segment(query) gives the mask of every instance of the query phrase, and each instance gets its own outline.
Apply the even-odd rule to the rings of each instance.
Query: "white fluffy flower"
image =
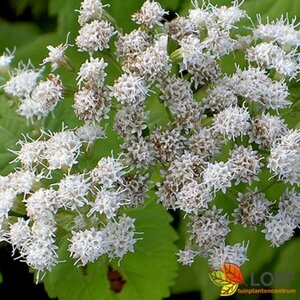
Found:
[[[259,105],[264,109],[276,109],[283,108],[288,106],[292,103],[287,100],[289,93],[287,84],[283,80],[279,81],[273,81],[267,76],[266,72],[257,68],[253,68],[251,67],[245,70],[237,69],[236,73],[232,76],[230,85],[236,94],[242,97]]]
[[[180,53],[182,57],[182,61],[180,64],[180,72],[187,70],[191,74],[191,78],[195,85],[197,87],[206,83],[216,81],[220,77],[221,73],[220,67],[214,57],[208,52],[204,52],[205,45],[201,43],[198,37],[190,36],[182,39],[180,43]]]
[[[133,138],[124,143],[122,146],[123,153],[126,160],[127,165],[132,169],[137,168],[146,168],[151,164],[153,164],[154,160],[154,153],[152,148],[151,145],[148,140],[142,137],[138,137],[140,138]]]
[[[136,234],[135,229],[135,224],[134,226],[135,219],[129,217],[129,216],[124,215],[119,218],[118,222],[109,221],[109,222],[104,229],[105,240],[108,242],[108,248],[107,252],[109,259],[113,259],[117,257],[121,259],[126,253],[130,252],[134,252],[134,245],[138,239],[134,235]]]
[[[236,180],[236,184],[239,184],[241,182],[245,182],[250,185],[253,181],[258,180],[258,175],[261,169],[262,165],[260,162],[261,158],[256,151],[253,150],[250,145],[247,147],[240,146],[236,146],[230,153],[230,162],[233,174],[234,179]]]
[[[256,189],[254,192],[250,192],[243,194],[239,192],[237,200],[239,204],[237,209],[235,209],[232,215],[234,218],[234,223],[236,224],[241,223],[243,227],[248,227],[254,230],[259,226],[263,224],[267,218],[270,212],[270,207],[273,203],[267,200],[264,194],[258,192]]]
[[[11,152],[17,155],[17,157],[15,161],[19,162],[26,168],[33,169],[36,165],[40,163],[42,159],[42,155],[46,147],[46,143],[42,141],[38,140],[34,140],[32,139],[28,136],[24,136],[24,141],[20,140],[17,143],[17,145],[21,145],[21,149],[19,151],[15,151],[11,150]]]
[[[105,49],[109,48],[109,42],[111,38],[115,33],[114,28],[110,23],[106,21],[101,21],[95,20],[90,23],[85,24],[79,31],[79,35],[77,37],[75,42],[79,49],[79,51],[85,51],[91,54],[96,51],[100,50],[101,51]]]
[[[289,49],[292,47],[298,47],[300,44],[300,35],[299,30],[295,30],[298,26],[296,17],[291,20],[286,16],[282,15],[279,19],[272,21],[267,20],[267,24],[263,24],[260,15],[258,18],[259,23],[257,27],[253,30],[253,34],[256,39],[260,39],[267,42],[272,41],[278,43],[285,48]]]
[[[46,148],[43,153],[43,158],[47,160],[48,164],[48,168],[51,172],[51,170],[60,169],[66,167],[70,168],[77,163],[77,159],[80,152],[80,148],[82,144],[80,140],[73,131],[63,129],[61,132],[53,133],[49,133],[50,138],[46,143]]]
[[[111,100],[109,95],[108,86],[98,87],[92,87],[94,88],[88,87],[89,88],[84,88],[76,93],[75,92],[74,99],[74,103],[73,105],[74,111],[78,118],[85,121],[92,121],[90,120],[98,121],[103,118],[108,120],[108,114],[110,110],[111,104]]]
[[[91,172],[91,177],[94,184],[99,184],[105,187],[106,188],[110,188],[114,186],[114,185],[118,183],[122,184],[123,181],[122,176],[126,173],[124,170],[125,167],[119,158],[109,157],[103,157],[98,161],[97,165]]]
[[[80,87],[82,83],[85,83],[89,85],[102,86],[104,82],[104,80],[107,74],[106,75],[105,68],[109,65],[105,62],[103,58],[99,59],[100,58],[95,58],[91,57],[82,64],[78,73],[77,79],[77,83]]]
[[[115,44],[116,46],[116,51],[118,56],[121,57],[125,58],[129,56],[130,55],[136,55],[146,50],[146,48],[150,47],[152,44],[152,38],[148,33],[144,31],[140,28],[134,30],[127,34],[121,35],[118,38]]]
[[[170,59],[166,50],[167,49],[162,49],[157,45],[149,47],[144,51],[139,53],[135,56],[131,56],[123,62],[122,67],[123,71],[127,73],[131,74],[135,76],[142,77],[148,82],[152,83],[155,81],[160,81],[166,78],[168,74],[171,69],[170,63]]]
[[[7,94],[21,98],[29,97],[31,93],[35,87],[38,79],[41,75],[43,69],[38,70],[34,68],[30,61],[27,65],[20,63],[18,68],[11,72],[9,80],[2,87]]]
[[[224,138],[235,140],[237,137],[246,135],[250,127],[250,115],[247,108],[243,107],[234,106],[230,106],[217,114],[214,118],[213,125],[214,130],[224,136]]]
[[[246,16],[246,15],[245,11],[241,10],[240,7],[241,3],[238,2],[238,0],[234,0],[233,2],[232,0],[232,6],[228,7],[224,6],[219,7],[215,6],[211,6],[212,14],[215,16],[217,25],[218,26],[225,30],[229,30],[233,28],[235,23]]]
[[[37,103],[37,105],[33,105],[38,109],[36,110],[32,109],[34,115],[38,116],[38,118],[46,116],[55,108],[58,103],[63,97],[63,88],[62,83],[58,75],[50,74],[46,81],[40,81],[33,91],[32,90],[31,99]]]
[[[105,131],[99,124],[90,122],[86,122],[85,124],[77,129],[76,129],[75,133],[82,143],[86,143],[87,145],[87,149],[89,149],[89,147],[99,139],[103,139],[106,138]]]
[[[169,22],[165,23],[165,28],[168,35],[169,36],[174,40],[179,41],[183,38],[190,35],[195,34],[196,36],[197,32],[195,25],[190,20],[183,17],[177,17]]]
[[[203,255],[208,255],[207,251],[213,247],[218,245],[223,242],[225,238],[230,231],[229,225],[229,221],[226,215],[222,215],[222,210],[218,209],[214,206],[212,210],[206,210],[202,215],[193,217],[192,221],[190,224],[191,231],[190,232],[190,240],[195,242],[203,253]]]
[[[164,130],[160,127],[157,127],[150,135],[150,141],[154,150],[154,154],[157,159],[162,162],[172,161],[174,157],[182,152],[183,146],[183,142],[186,138],[181,135],[181,132],[177,128]]]
[[[225,245],[225,243],[221,243],[218,247],[215,247],[210,250],[209,261],[210,265],[213,270],[221,270],[223,264],[226,263],[230,263],[235,264],[238,266],[240,266],[245,263],[248,259],[246,253],[248,248],[248,244],[246,245],[238,243],[233,245]]]
[[[212,110],[214,112],[219,112],[222,110],[231,106],[236,106],[238,102],[238,98],[236,94],[232,88],[230,86],[230,79],[226,77],[225,77],[221,79],[215,82],[215,83],[212,87],[208,87],[206,91],[208,95],[207,96],[207,97],[202,100],[204,102],[205,106]]]
[[[167,13],[161,6],[158,2],[147,0],[142,6],[138,12],[133,14],[132,16],[132,20],[134,20],[137,24],[141,24],[151,29],[153,26],[157,25],[161,25],[161,21],[163,20],[163,16]]]
[[[193,134],[187,142],[189,151],[193,154],[199,156],[204,161],[210,161],[211,158],[215,156],[220,152],[221,148],[222,141],[218,134],[214,132],[213,128],[204,127],[202,128],[197,128],[193,133]]]
[[[73,174],[71,175],[67,175],[58,183],[57,198],[60,203],[60,205],[67,209],[75,210],[81,207],[88,203],[87,195],[90,189],[89,178],[86,178],[85,174]]]
[[[2,219],[4,218],[8,218],[8,215],[16,200],[16,192],[11,188],[7,188],[5,189],[0,191],[0,221],[4,220]]]
[[[196,180],[193,180],[188,183],[183,186],[183,187],[176,195],[175,207],[178,208],[188,214],[192,213],[197,214],[200,210],[208,207],[208,203],[213,200],[210,190],[208,187],[198,183]]]
[[[139,137],[142,135],[142,131],[147,128],[146,121],[150,112],[146,112],[142,106],[124,106],[116,113],[114,123],[114,128],[118,135],[123,138],[127,140],[136,135]]]
[[[282,136],[278,144],[274,145],[271,149],[268,166],[276,175],[285,182],[293,184],[300,185],[300,130],[290,130],[286,135]]]
[[[103,5],[100,0],[85,0],[81,2],[80,9],[78,10],[79,14],[78,19],[79,24],[82,26],[86,23],[92,20],[100,20],[101,17],[103,12],[103,7],[107,6],[108,5]]]
[[[293,236],[296,226],[293,218],[285,213],[280,212],[274,216],[270,216],[265,223],[265,227],[266,228],[261,231],[265,234],[265,239],[271,242],[271,246],[276,247],[278,247],[288,240]]]
[[[164,82],[159,85],[162,92],[161,98],[164,102],[165,106],[169,108],[171,113],[176,119],[177,127],[190,128],[200,120],[203,112],[200,108],[200,104],[194,99],[192,90],[190,82],[178,77],[174,75],[172,77],[168,77],[165,82]]]
[[[149,186],[152,182],[149,179],[149,174],[142,175],[141,173],[137,173],[133,175],[131,174],[126,174],[124,177],[124,181],[123,186],[124,188],[122,197],[127,200],[130,201],[130,206],[136,207],[140,204],[144,204],[144,199],[148,197],[147,192],[148,192]]]
[[[178,258],[177,261],[183,265],[185,266],[186,265],[191,266],[193,264],[195,257],[197,254],[196,252],[191,250],[192,249],[189,249],[185,250],[179,250],[179,252],[177,254]]]
[[[42,112],[42,106],[40,102],[38,102],[32,98],[30,97],[28,97],[24,99],[23,98],[17,110],[17,113],[21,116],[25,117],[26,119],[31,121],[33,124],[33,120],[36,116],[39,120],[40,119],[45,115]]]
[[[282,76],[290,78],[296,78],[298,73],[300,72],[300,68],[298,60],[298,54],[294,51],[287,53],[287,54],[278,46],[276,44],[263,42],[247,50],[247,57],[248,61],[255,61],[258,65],[267,69],[274,69]]]
[[[70,240],[70,244],[68,249],[70,253],[71,257],[77,259],[75,263],[76,265],[80,261],[82,266],[86,265],[89,262],[94,262],[100,256],[107,252],[107,242],[104,238],[103,231],[94,229],[96,228],[91,228],[90,230],[86,229],[86,230],[77,232],[73,231],[72,236]]]
[[[59,203],[57,199],[57,194],[55,190],[51,188],[47,189],[41,188],[24,200],[26,207],[27,215],[35,221],[47,220],[52,221],[54,220],[54,215],[60,207]]]
[[[118,191],[110,190],[104,188],[102,189],[97,191],[95,201],[90,203],[92,207],[89,212],[87,216],[91,216],[93,213],[97,212],[101,214],[105,214],[108,219],[114,218],[116,215],[119,208],[126,205],[130,204],[130,200],[124,199],[122,193],[122,191]]]
[[[66,51],[69,46],[71,46],[72,45],[68,44],[68,39],[69,35],[68,33],[66,43],[64,44],[59,44],[59,45],[55,47],[51,45],[48,45],[47,48],[49,51],[48,57],[47,57],[44,59],[42,64],[50,63],[51,65],[52,71],[55,71],[57,68],[67,66],[68,64],[68,60],[65,54]]]
[[[39,279],[40,272],[50,271],[58,262],[58,255],[55,251],[59,248],[55,244],[55,235],[56,227],[52,222],[48,222],[44,220],[40,220],[33,223],[32,228],[32,239],[25,252],[26,258],[26,263],[31,267],[37,270],[36,280],[38,283]]]
[[[29,170],[21,170],[23,169],[19,170],[9,174],[8,176],[10,183],[10,185],[14,191],[18,194],[25,193],[23,194],[28,194],[31,190],[35,183],[39,181],[41,175],[37,176],[33,171]]]
[[[146,97],[148,92],[148,87],[147,89],[146,83],[142,77],[132,75],[128,74],[122,74],[115,82],[112,88],[112,94],[122,105],[126,104],[127,105],[132,105],[136,106],[143,103]]]
[[[201,199],[196,199],[195,197],[190,199],[183,199],[183,201],[178,202],[177,194],[184,188],[184,186],[195,180],[199,183],[199,178],[202,176],[203,168],[201,157],[197,155],[192,154],[186,151],[183,155],[175,157],[171,163],[167,171],[162,173],[164,180],[162,183],[158,183],[158,189],[157,194],[160,202],[168,209],[175,209],[179,207],[183,207],[186,200],[190,201],[190,205],[188,209],[194,210],[201,203],[209,202],[210,197]],[[203,198],[207,194],[203,193]],[[197,193],[198,186],[195,191]],[[189,191],[185,191],[182,196],[184,196],[184,193]]]
[[[251,131],[249,133],[249,138],[250,136],[249,142],[254,142],[260,145],[265,148],[270,148],[274,144],[280,141],[280,138],[287,133],[288,129],[287,125],[286,125],[284,120],[278,116],[274,115],[270,115],[269,113],[264,113],[258,116],[254,119],[252,121]]]
[[[8,240],[12,246],[13,248],[13,255],[17,249],[19,251],[21,256],[25,255],[25,252],[31,240],[31,230],[29,225],[30,219],[26,220],[22,218],[18,218],[16,222],[10,225],[9,231],[8,234]]]
[[[226,188],[232,187],[231,186],[231,182],[234,178],[234,175],[232,166],[230,162],[225,163],[223,162],[217,162],[215,163],[208,163],[207,167],[204,170],[202,175],[203,177],[203,184],[207,186],[213,193],[215,193],[220,190],[224,193],[226,192]]]
[[[189,10],[188,19],[200,30],[206,29],[210,24],[215,23],[214,19],[215,17],[212,13],[207,7],[205,2],[203,3],[202,8],[199,8],[198,6],[198,2],[196,1],[192,1],[194,8]]]
[[[205,40],[203,41],[203,45],[213,52],[212,53],[217,57],[220,57],[224,55],[226,55],[230,53],[236,49],[236,40],[232,38],[231,37],[229,32],[225,30],[223,30],[218,27],[209,27],[207,31],[207,36]]]
[[[279,207],[279,212],[287,215],[293,219],[295,226],[299,226],[300,222],[300,194],[298,193],[293,189],[289,190],[287,189],[282,195],[280,198]]]

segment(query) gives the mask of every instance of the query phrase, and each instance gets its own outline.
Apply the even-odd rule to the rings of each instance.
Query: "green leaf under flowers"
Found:
[[[135,224],[137,232],[142,232],[142,235],[135,235],[143,238],[134,245],[135,252],[126,254],[120,262],[116,259],[109,263],[105,256],[90,264],[85,268],[78,268],[74,266],[74,260],[68,257],[66,238],[59,252],[60,259],[67,261],[57,265],[52,271],[47,274],[44,280],[45,287],[50,297],[57,297],[61,300],[81,300],[102,299],[109,300],[113,299],[132,300],[160,300],[170,295],[169,289],[173,282],[176,275],[177,265],[174,242],[176,238],[176,234],[170,225],[171,218],[164,208],[156,204],[153,199],[147,199],[145,206],[141,206],[136,209],[127,209],[123,211],[131,217],[136,219]],[[113,292],[110,288],[110,283],[107,276],[110,264],[113,270],[117,270],[126,282],[121,292],[117,293]]]

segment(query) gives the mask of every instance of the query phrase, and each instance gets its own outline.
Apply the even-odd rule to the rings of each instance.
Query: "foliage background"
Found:
[[[151,234],[152,239],[146,240],[144,245],[153,256],[157,255],[157,266],[153,266],[151,259],[145,265],[144,258],[137,253],[124,260],[125,270],[130,272],[130,265],[142,263],[137,276],[132,271],[133,290],[114,296],[104,292],[108,290],[108,283],[101,280],[106,277],[105,264],[101,259],[88,268],[89,276],[84,277],[79,269],[75,269],[71,262],[67,262],[65,266],[55,268],[54,272],[45,277],[45,288],[50,297],[60,296],[61,300],[126,299],[149,299],[153,300],[168,296],[168,286],[172,284],[172,294],[169,299],[196,299],[213,300],[218,298],[219,291],[209,280],[207,263],[198,259],[192,267],[180,267],[176,278],[175,248],[170,243],[176,239],[174,231],[168,224],[171,220],[169,215],[149,202],[145,210],[129,212],[129,214],[145,220],[140,228],[151,226],[153,219],[148,217],[147,209],[155,216],[156,226]],[[2,0],[0,16],[0,54],[7,48],[12,49],[16,46],[17,50],[14,65],[20,60],[26,61],[30,59],[37,67],[47,55],[46,45],[57,45],[64,42],[68,32],[72,32],[69,40],[74,41],[78,30],[77,15],[74,10],[79,7],[80,0]],[[295,279],[290,287],[300,290],[300,264],[295,262],[300,246],[299,231],[294,238],[278,249],[270,248],[260,232],[255,233],[236,226],[229,235],[229,242],[235,243],[244,240],[250,240],[248,256],[251,260],[241,268],[247,283],[250,272],[257,274],[264,272],[295,272]],[[0,295],[8,294],[12,300],[18,291],[22,291],[27,296],[33,299],[48,299],[43,285],[33,285],[33,275],[28,272],[26,265],[11,259],[9,246],[1,244],[0,271]],[[0,95],[0,174],[5,175],[14,168],[9,162],[14,156],[6,150],[15,148],[15,144],[23,132],[28,132],[34,135],[37,127],[29,124],[15,113],[15,109],[4,97]],[[296,16],[300,19],[300,0],[245,0],[243,7],[255,22],[255,14],[260,13],[264,21],[268,15],[271,20],[286,12],[291,17]],[[108,10],[126,33],[135,27],[129,16],[143,4],[142,0],[114,0],[102,2],[111,4]],[[53,130],[60,130],[62,119],[69,128],[79,125],[71,109],[72,99],[65,99],[55,111],[55,119],[48,117],[41,126]],[[89,161],[81,162],[93,165],[102,156],[109,155],[112,149],[118,150],[118,141],[110,126],[108,134],[111,144],[101,141],[94,147],[94,154]],[[159,0],[165,9],[184,15],[191,6],[190,1],[182,0]],[[186,228],[184,222],[178,224],[178,216],[173,215],[174,219],[172,225],[178,232],[177,246],[183,248]],[[272,299],[276,300],[293,299],[293,295],[257,296],[236,295],[231,299]],[[150,123],[163,123],[163,118],[158,103],[153,102]],[[284,116],[290,127],[299,125],[300,117],[299,112],[290,113],[288,110]],[[278,184],[267,191],[267,196],[271,199],[276,199],[283,191],[285,185]],[[82,60],[82,55],[71,48],[68,53],[77,68]],[[233,65],[228,57],[222,61],[222,67],[227,72],[233,72]],[[117,75],[117,70],[111,67],[108,78],[111,83]],[[291,87],[291,97],[299,98],[300,88]],[[230,4],[231,0],[215,0],[211,3],[221,5]],[[218,201],[223,201],[230,209],[230,199],[223,195]],[[261,174],[261,185],[267,184],[268,174]],[[64,82],[72,84],[67,74],[62,74]],[[141,296],[139,289],[144,290],[148,296]],[[135,272],[139,266],[135,266]],[[164,257],[159,253],[163,252]]]

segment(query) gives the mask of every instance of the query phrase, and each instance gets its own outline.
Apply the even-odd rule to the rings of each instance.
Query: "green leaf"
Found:
[[[135,209],[126,210],[127,215],[137,219],[135,223],[137,232],[143,232],[142,239],[135,244],[135,252],[126,254],[119,264],[117,260],[110,263],[113,269],[119,272],[126,282],[123,287],[121,293],[114,293],[110,288],[110,284],[107,276],[109,265],[107,260],[104,256],[94,263],[87,266],[87,268],[78,268],[73,265],[75,261],[68,257],[67,248],[67,242],[64,242],[63,246],[60,250],[60,259],[67,261],[57,265],[52,271],[47,274],[44,280],[45,287],[50,297],[57,297],[61,300],[78,300],[105,299],[109,300],[113,299],[132,300],[160,300],[169,295],[169,288],[172,284],[176,275],[177,263],[175,254],[176,248],[173,243],[177,236],[170,225],[171,219],[170,215],[161,206],[156,204],[154,200],[148,200],[144,207],[139,207]]]
[[[3,281],[3,277],[1,273],[0,274],[0,285]]]
[[[44,11],[46,6],[48,2],[48,0],[42,0],[38,1],[32,0],[10,0],[11,4],[15,10],[17,15],[20,15],[25,12],[26,9],[30,9],[32,13],[36,16],[38,16]]]
[[[62,1],[58,0],[51,0],[49,3],[49,14],[52,16],[58,16],[58,32],[65,33],[72,32],[74,33],[78,32],[79,26],[78,21],[77,23],[78,13],[74,10],[79,9],[81,0],[66,0]]]
[[[13,50],[15,46],[17,48],[26,43],[30,43],[34,41],[39,34],[39,30],[37,26],[32,23],[22,23],[24,22],[11,23],[3,21],[0,21],[0,56],[5,49],[6,48]]]
[[[145,0],[125,1],[115,1],[112,3],[111,1],[105,0],[107,1],[103,1],[103,4],[109,4],[109,7],[106,7],[106,11],[115,19],[118,26],[122,28],[124,32],[128,32],[132,30],[138,26],[132,21],[131,20],[131,15],[137,11],[142,5],[144,1]]]
[[[300,267],[299,263],[296,263],[294,259],[298,257],[300,246],[300,238],[295,238],[288,242],[283,246],[282,245],[281,251],[277,259],[274,267],[273,272],[276,277],[276,271],[278,275],[278,282],[275,281],[273,288],[278,289],[284,288],[285,289],[295,289],[299,293],[300,288],[300,284],[299,280],[300,276]],[[299,295],[295,294],[273,294],[274,300],[283,300],[287,299],[291,300],[295,299],[299,299]],[[292,276],[290,281],[288,278],[289,274]],[[287,282],[284,281],[287,280]]]
[[[220,288],[213,284],[209,276],[209,274],[211,271],[207,261],[198,257],[197,256],[192,266],[179,266],[179,273],[175,284],[172,288],[172,293],[177,294],[184,293],[194,291],[199,291],[201,294],[201,300],[217,300],[220,292]]]
[[[9,173],[13,169],[14,165],[8,163],[15,158],[15,155],[8,151],[8,149],[17,149],[16,144],[17,141],[22,138],[21,133],[25,133],[34,134],[34,127],[28,125],[26,120],[18,115],[17,114],[14,107],[10,107],[8,104],[8,99],[4,96],[0,94],[0,104],[1,102],[0,111],[0,142],[1,140],[0,149],[0,169],[2,175]]]
[[[209,276],[211,280],[215,285],[222,286],[230,284],[231,283],[227,281],[226,278],[225,274],[221,271],[214,271],[209,273]]]

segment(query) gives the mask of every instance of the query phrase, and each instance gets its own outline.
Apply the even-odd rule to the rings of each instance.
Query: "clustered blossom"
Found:
[[[84,231],[72,232],[72,237],[70,240],[69,250],[73,258],[77,259],[76,263],[80,261],[82,266],[86,265],[89,262],[93,262],[100,256],[107,253],[109,258],[112,259],[117,257],[121,259],[127,252],[134,252],[133,245],[139,240],[133,236],[136,235],[134,223],[135,220],[127,216],[124,215],[119,218],[119,222],[108,222],[104,228],[100,230],[93,228]]]
[[[197,256],[207,260],[213,270],[220,270],[223,263],[233,263],[239,266],[248,260],[246,253],[251,244],[246,241],[228,244],[227,236],[235,224],[262,233],[271,246],[277,247],[291,239],[300,222],[300,195],[297,189],[300,184],[300,130],[292,128],[286,118],[298,105],[289,89],[296,81],[300,72],[299,54],[300,36],[296,19],[289,20],[285,17],[264,24],[259,16],[257,25],[246,35],[238,35],[239,21],[248,16],[237,0],[229,7],[204,3],[200,8],[195,0],[186,17],[177,15],[172,20],[158,2],[148,0],[131,16],[137,27],[127,34],[120,30],[99,0],[83,0],[77,12],[80,27],[74,42],[81,59],[79,68],[67,55],[69,33],[65,44],[47,47],[49,54],[41,64],[50,64],[53,73],[44,78],[44,67],[37,69],[30,63],[20,63],[17,69],[10,66],[15,53],[8,50],[0,57],[0,72],[8,78],[1,88],[10,98],[18,101],[17,112],[32,122],[51,117],[57,106],[69,105],[63,98],[71,97],[72,118],[77,118],[76,128],[70,129],[63,124],[60,131],[48,131],[37,126],[34,138],[25,134],[11,152],[17,157],[12,162],[18,164],[13,172],[0,177],[0,240],[9,242],[22,260],[37,271],[37,280],[59,263],[58,256],[62,227],[70,256],[77,265],[86,266],[105,254],[110,260],[120,259],[129,252],[134,252],[141,220],[135,224],[135,219],[127,215],[128,209],[142,209],[151,189],[156,196],[158,204],[169,210],[181,211],[187,220],[187,238],[183,249],[178,252],[178,261],[184,265],[191,265]],[[223,72],[224,55],[230,60],[243,55],[243,67],[236,61],[229,75]],[[269,199],[268,189],[279,182],[287,188],[278,199]],[[72,70],[74,87],[64,88],[60,69]],[[263,175],[271,173],[269,186],[258,188]],[[117,73],[111,72],[111,60]],[[104,155],[111,145],[110,155]]]
[[[223,264],[226,263],[232,263],[238,266],[240,266],[245,263],[248,259],[246,253],[248,248],[248,244],[246,245],[238,243],[233,245],[226,245],[222,243],[218,246],[213,248],[208,252],[210,252],[208,261],[210,265],[213,270],[220,270]]]
[[[80,51],[85,51],[91,54],[96,51],[101,51],[104,49],[110,48],[108,44],[111,38],[115,33],[113,26],[109,22],[105,21],[94,20],[90,23],[85,24],[79,31],[79,35],[76,39],[76,44]]]
[[[264,113],[258,116],[252,120],[252,125],[251,130],[249,133],[250,141],[258,144],[264,148],[270,149],[271,146],[279,141],[281,137],[287,133],[288,129],[287,125],[286,125],[284,120],[278,116],[274,115],[270,115],[269,113]]]
[[[41,70],[36,70],[30,61],[27,65],[20,63],[18,68],[12,71],[11,70],[10,78],[3,87],[3,90],[8,94],[22,99],[22,100],[27,98],[25,97],[29,97],[31,93],[34,89],[37,83],[37,81],[41,75]]]
[[[270,169],[284,181],[293,184],[300,185],[300,130],[288,130],[287,134],[282,136],[278,143],[271,148],[268,166]]]
[[[214,117],[214,121],[213,125],[215,131],[221,134],[224,138],[231,139],[235,139],[242,136],[246,135],[250,127],[250,115],[247,108],[243,107],[234,106],[230,106],[220,112]]]
[[[59,45],[55,47],[51,45],[47,46],[47,48],[49,51],[48,57],[46,57],[43,61],[42,65],[49,63],[51,64],[52,71],[55,71],[57,68],[62,67],[67,67],[69,66],[69,62],[67,57],[65,54],[65,53],[69,46],[71,46],[68,42],[69,34],[68,34],[66,43],[64,44],[59,44]]]
[[[102,86],[104,82],[104,80],[107,74],[106,75],[105,68],[109,65],[105,62],[103,58],[99,59],[100,58],[96,58],[90,57],[90,59],[85,61],[87,62],[82,64],[78,73],[77,81],[78,85],[81,85],[82,83],[90,85],[98,86]]]
[[[141,24],[151,29],[155,25],[160,25],[160,23],[163,19],[163,17],[167,12],[163,9],[159,3],[154,1],[146,0],[146,2],[144,3],[140,9],[140,11],[132,15],[132,19],[138,24]]]
[[[263,225],[267,217],[270,213],[270,208],[273,203],[267,200],[264,194],[259,192],[256,190],[253,192],[248,192],[244,194],[240,193],[239,192],[237,200],[238,202],[238,208],[234,209],[233,215],[235,224],[240,223],[245,227],[248,227],[256,231],[257,226]]]

